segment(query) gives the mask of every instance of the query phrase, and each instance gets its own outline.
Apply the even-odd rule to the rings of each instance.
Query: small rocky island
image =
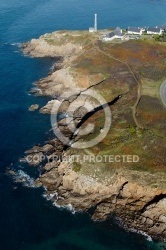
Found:
[[[46,190],[46,194],[56,206],[65,206],[71,205],[77,211],[88,211],[91,207],[92,220],[106,220],[114,213],[121,225],[127,229],[145,233],[158,240],[166,240],[166,137],[165,133],[166,125],[166,108],[160,98],[160,85],[166,80],[166,45],[155,40],[141,38],[136,40],[103,42],[99,38],[105,31],[91,33],[84,31],[58,31],[50,34],[46,34],[37,39],[33,39],[23,45],[23,52],[33,57],[52,57],[59,58],[55,68],[47,77],[36,82],[36,95],[50,96],[50,101],[39,111],[44,114],[53,114],[57,112],[57,104],[59,113],[67,114],[58,120],[59,131],[71,141],[66,145],[56,137],[46,143],[43,147],[37,146],[26,152],[25,159],[29,159],[30,165],[38,166],[42,158],[43,170],[42,175],[34,181],[37,187],[44,186]],[[104,112],[105,105],[108,105],[111,111],[111,125],[104,139],[88,148],[73,146],[80,142],[82,146],[87,141],[95,140],[97,135],[103,133],[103,127],[106,126]],[[103,97],[106,103],[101,105],[89,94],[88,90]],[[79,131],[87,128],[88,124],[94,124],[93,130],[83,135]],[[79,160],[65,161],[64,157],[79,156]],[[71,116],[69,111],[72,103],[76,110]],[[64,93],[69,93],[65,98]],[[91,110],[86,109],[91,106]]]

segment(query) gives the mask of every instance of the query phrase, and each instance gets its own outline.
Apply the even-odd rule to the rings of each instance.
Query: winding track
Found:
[[[96,41],[90,41],[88,44],[88,45],[93,44],[93,48],[95,47],[99,52],[114,60],[119,62],[125,65],[126,65],[129,70],[129,71],[134,78],[137,83],[138,87],[137,94],[137,98],[135,103],[133,107],[132,108],[132,112],[133,118],[137,127],[141,129],[143,129],[144,128],[142,124],[139,123],[141,122],[138,122],[136,115],[137,111],[137,107],[139,103],[142,93],[142,85],[140,81],[138,80],[131,67],[128,63],[117,58],[116,58],[110,54],[107,53],[101,49],[99,47],[96,43]],[[85,53],[86,52],[82,52],[78,55],[81,55]],[[90,51],[92,49],[91,47]],[[165,99],[166,101],[166,98]]]
[[[109,54],[102,50],[94,43],[94,47],[100,52],[112,59],[117,61],[125,65],[126,65],[129,70],[130,74],[131,73],[138,85],[138,92],[137,99],[132,109],[133,117],[134,120],[137,126],[137,127],[142,129],[144,128],[138,121],[136,117],[136,109],[140,100],[142,91],[140,90],[142,90],[142,86],[141,82],[139,82],[133,71],[127,62],[125,62],[117,58],[116,58],[110,54]],[[165,96],[165,101],[166,99],[166,94]]]
[[[162,101],[165,106],[166,106],[166,80],[161,84],[160,89],[160,96]]]

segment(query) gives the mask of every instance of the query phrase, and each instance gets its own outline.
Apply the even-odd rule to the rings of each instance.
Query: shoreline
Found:
[[[59,206],[65,206],[71,203],[75,209],[86,211],[93,206],[97,207],[92,217],[93,220],[107,219],[110,213],[116,212],[124,222],[125,226],[133,228],[137,227],[140,231],[145,227],[145,233],[149,234],[155,239],[166,241],[165,231],[163,227],[161,232],[157,232],[160,228],[152,229],[152,220],[155,226],[157,222],[164,227],[163,223],[155,219],[155,212],[159,215],[164,212],[164,205],[166,194],[166,190],[158,188],[152,188],[145,185],[142,187],[138,180],[133,181],[130,174],[137,174],[138,179],[146,175],[142,172],[136,171],[130,172],[129,176],[122,170],[117,170],[117,173],[113,172],[111,179],[112,183],[108,183],[90,175],[77,171],[78,166],[73,167],[71,163],[66,163],[62,162],[58,163],[53,161],[46,164],[43,169],[43,174],[35,182],[36,186],[46,186],[48,195],[51,191],[58,192],[59,200],[55,201],[53,196],[51,199],[53,203],[58,202]],[[107,78],[104,74],[98,73],[90,75],[83,74],[83,77],[75,71],[71,67],[82,53],[88,45],[77,45],[69,46],[65,45],[67,49],[66,56],[63,53],[64,59],[60,68],[54,70],[45,78],[38,81],[36,86],[41,87],[42,95],[51,96],[56,96],[57,99],[49,102],[39,111],[45,114],[50,114],[56,102],[64,90],[68,90],[68,86],[70,86],[69,90],[72,92],[72,96],[77,96],[78,101],[84,101],[83,97],[80,93],[88,88],[95,88],[96,85],[102,86],[103,82],[107,82]],[[65,145],[56,139],[52,139],[43,147],[37,147],[26,153],[32,155],[44,156],[61,155],[72,153],[72,148],[65,149]],[[35,56],[37,55],[33,46],[37,44],[37,49],[45,49],[45,42],[43,47],[43,41],[32,39],[32,48],[30,43],[28,49],[24,48],[24,53],[31,53],[29,49],[32,49],[32,55]],[[73,136],[71,132],[66,129],[69,121],[64,118],[59,125],[60,125],[64,134],[68,136]],[[47,52],[43,54],[47,56],[51,53],[55,53],[56,49],[51,45],[47,47]],[[125,94],[126,90],[130,92],[126,84],[125,88],[119,87],[119,94]],[[108,102],[117,96],[117,93],[112,93],[107,99]],[[62,107],[60,112],[64,112],[67,107],[65,102],[61,101]],[[83,119],[86,114],[82,109],[79,114],[79,119]],[[150,215],[146,216],[147,208],[150,209]],[[161,197],[157,203],[155,203],[155,197]],[[75,49],[75,53],[71,53],[71,47]],[[135,194],[131,189],[138,190]],[[152,215],[152,219],[146,219]],[[33,165],[37,166],[40,161]],[[75,116],[73,121],[77,122]],[[126,72],[126,68],[121,70]],[[76,138],[80,140],[81,136]],[[166,218],[163,215],[163,221]],[[69,81],[66,83],[66,78]],[[39,45],[41,41],[42,46]],[[151,178],[154,176],[150,174]],[[134,205],[134,212],[132,207]],[[161,235],[163,231],[163,237]],[[152,202],[154,198],[154,203]]]

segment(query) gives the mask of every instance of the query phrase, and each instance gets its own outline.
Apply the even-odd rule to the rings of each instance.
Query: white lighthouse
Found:
[[[94,25],[94,30],[96,33],[97,29],[97,14],[95,14]]]
[[[89,32],[96,32],[97,30],[97,14],[95,14],[94,17],[94,27],[90,27],[89,30]]]

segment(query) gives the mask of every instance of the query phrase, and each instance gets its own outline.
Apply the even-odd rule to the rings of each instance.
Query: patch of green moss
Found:
[[[136,127],[132,126],[129,127],[129,131],[131,134],[135,134],[136,132]]]
[[[74,162],[73,165],[72,170],[76,172],[79,172],[81,169],[81,164],[77,162]]]

